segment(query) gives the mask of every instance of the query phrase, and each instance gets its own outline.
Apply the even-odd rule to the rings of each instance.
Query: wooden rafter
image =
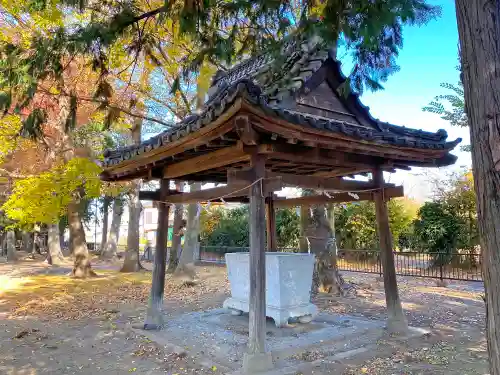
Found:
[[[273,144],[263,144],[258,146],[258,152],[266,154],[268,158],[277,159],[298,163],[302,163],[307,162],[307,164],[312,166],[316,165],[320,165],[338,167],[338,166],[347,167],[369,168],[371,166],[379,164],[383,161],[381,158],[368,157],[363,155],[358,155],[331,150],[315,148],[309,149],[300,149],[296,146],[291,145]]]

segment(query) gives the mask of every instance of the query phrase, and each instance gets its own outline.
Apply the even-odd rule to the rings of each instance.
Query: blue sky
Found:
[[[450,139],[463,138],[462,144],[469,144],[469,138],[468,129],[456,128],[451,126],[437,115],[423,112],[422,108],[437,95],[447,93],[439,86],[441,82],[447,82],[455,84],[459,81],[459,73],[455,68],[458,63],[458,34],[455,15],[454,0],[435,0],[430,2],[442,6],[442,16],[426,25],[419,27],[406,27],[403,32],[404,46],[397,61],[401,69],[388,80],[384,85],[385,90],[373,93],[366,92],[362,97],[362,102],[369,107],[372,114],[381,120],[399,125],[431,131],[436,131],[441,128],[447,131]],[[471,166],[470,153],[460,151],[458,146],[453,153],[459,157],[457,163],[451,167],[436,169],[427,169],[415,168],[409,172],[401,171],[386,177],[392,182],[403,183],[406,194],[420,200],[430,197],[430,186],[428,179],[430,175],[445,174],[462,166]]]

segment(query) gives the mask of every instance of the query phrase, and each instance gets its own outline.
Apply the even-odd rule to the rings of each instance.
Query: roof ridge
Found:
[[[225,86],[230,85],[241,79],[245,78],[257,81],[264,91],[268,91],[271,86],[279,87],[282,80],[291,80],[295,77],[300,76],[303,72],[302,65],[308,65],[311,56],[315,56],[313,60],[325,60],[329,53],[330,48],[321,36],[315,34],[310,37],[303,35],[295,35],[287,37],[279,44],[277,49],[271,48],[255,56],[243,60],[226,71],[219,70],[214,76],[209,92],[209,99]],[[272,68],[270,65],[278,59],[283,59],[283,64],[291,68],[289,69]],[[291,69],[299,62],[299,69]],[[318,53],[323,58],[317,57]],[[310,71],[316,71],[312,67]]]

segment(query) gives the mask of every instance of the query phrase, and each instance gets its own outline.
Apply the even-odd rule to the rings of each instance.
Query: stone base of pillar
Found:
[[[253,354],[245,353],[243,360],[243,373],[248,375],[252,374],[256,374],[266,372],[272,370],[274,366],[271,353],[259,353]]]

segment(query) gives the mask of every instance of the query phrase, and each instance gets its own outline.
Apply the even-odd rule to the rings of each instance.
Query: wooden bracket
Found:
[[[253,127],[247,115],[241,115],[235,117],[234,122],[234,127],[236,132],[243,143],[243,144],[248,145],[254,146],[258,144],[259,138],[258,134]]]

